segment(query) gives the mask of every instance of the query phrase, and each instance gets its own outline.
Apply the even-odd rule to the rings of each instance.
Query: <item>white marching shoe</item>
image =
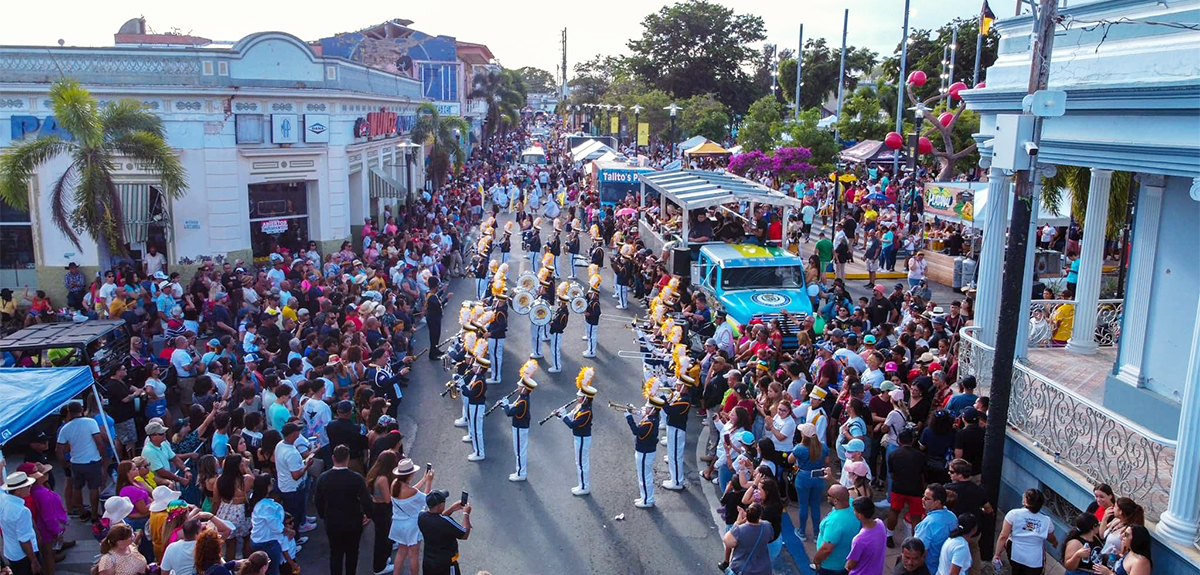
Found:
[[[585,496],[590,494],[590,490],[586,489],[579,486],[577,486],[571,489],[572,494],[576,496]]]
[[[468,426],[468,422],[466,418],[459,418],[454,421],[454,426],[458,428],[465,428]]]
[[[662,481],[661,486],[665,489],[675,491],[679,491],[685,489],[685,485],[672,483],[669,479]]]
[[[483,461],[485,458],[485,456],[472,453],[467,457],[468,461],[474,462]]]
[[[523,482],[527,480],[526,476],[522,476],[514,473],[508,476],[508,480],[511,482]]]
[[[636,507],[645,509],[654,507],[654,503],[646,503],[640,498],[634,501]]]
[[[464,435],[462,438],[462,442],[465,443],[471,443],[471,437],[468,435]]]

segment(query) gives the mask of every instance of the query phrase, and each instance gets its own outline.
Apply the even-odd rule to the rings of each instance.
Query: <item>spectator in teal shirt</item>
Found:
[[[812,568],[820,575],[846,574],[845,567],[846,561],[851,549],[854,537],[858,534],[862,526],[850,505],[849,492],[843,485],[835,484],[829,488],[828,497],[833,509],[821,522]]]
[[[1068,273],[1066,278],[1067,286],[1071,293],[1076,293],[1076,288],[1078,280],[1078,274],[1080,266],[1080,258],[1076,256],[1071,259],[1071,261],[1068,269]]]

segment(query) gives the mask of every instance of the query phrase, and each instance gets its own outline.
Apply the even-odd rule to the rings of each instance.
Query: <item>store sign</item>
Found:
[[[39,137],[52,136],[58,136],[65,140],[73,139],[72,134],[61,128],[53,115],[42,119],[26,115],[12,115],[11,120],[11,137],[13,141],[22,140],[28,136],[35,135]]]
[[[307,143],[328,143],[330,140],[329,136],[330,130],[329,115],[325,114],[304,114],[304,121],[305,133],[304,141]]]
[[[277,220],[269,220],[261,222],[261,231],[265,234],[276,235],[284,233],[288,230],[288,220],[282,219]]]
[[[600,182],[605,183],[614,183],[629,184],[638,183],[638,172],[629,171],[607,170],[600,171]]]
[[[936,216],[960,219],[968,222],[973,221],[973,204],[974,190],[964,188],[952,187],[930,183],[925,185],[925,211]]]
[[[272,133],[272,143],[277,144],[285,144],[297,143],[299,140],[299,126],[298,115],[294,114],[273,114],[271,117]]]
[[[357,138],[368,138],[392,136],[397,134],[398,128],[398,114],[381,109],[379,112],[371,112],[364,118],[360,118],[355,121],[354,128],[354,136]]]
[[[184,230],[200,230],[201,228],[200,221],[196,219],[184,219]]]
[[[437,111],[438,114],[442,116],[461,116],[461,104],[458,102],[433,102],[433,105]]]

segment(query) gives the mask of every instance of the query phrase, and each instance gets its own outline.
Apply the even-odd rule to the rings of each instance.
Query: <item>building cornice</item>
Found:
[[[1149,85],[1143,84],[1116,84],[1100,87],[1067,89],[1067,101],[1066,108],[1068,112],[1103,112],[1118,111],[1131,115],[1184,113],[1193,114],[1200,113],[1200,78]],[[1027,94],[1023,91],[1005,91],[988,88],[961,91],[960,95],[970,109],[979,112],[1020,112],[1022,108],[1021,101]]]

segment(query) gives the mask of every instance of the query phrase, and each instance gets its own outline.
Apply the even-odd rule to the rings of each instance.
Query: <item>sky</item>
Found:
[[[568,2],[561,3],[501,2],[494,0],[461,0],[417,6],[409,3],[373,2],[345,5],[347,10],[338,10],[339,4],[301,0],[286,3],[210,0],[197,4],[189,2],[136,2],[128,0],[59,0],[50,16],[39,2],[13,2],[5,9],[7,25],[0,34],[0,45],[55,46],[60,38],[69,46],[112,46],[114,34],[127,19],[143,16],[152,30],[162,32],[177,28],[182,32],[221,41],[234,41],[258,31],[285,31],[307,41],[367,27],[396,17],[413,21],[412,27],[429,34],[454,36],[458,40],[486,44],[504,67],[535,66],[553,73],[561,58],[561,29],[567,28],[568,67],[599,54],[627,54],[626,40],[640,36],[642,19],[666,1],[610,0],[600,3]],[[840,45],[844,9],[849,8],[848,45],[868,47],[886,56],[898,45],[902,32],[904,0],[826,0],[822,2],[786,0],[716,0],[741,12],[763,17],[769,42],[796,48],[800,23],[804,24],[805,39],[823,37],[833,46]],[[935,28],[956,17],[973,18],[980,12],[981,0],[911,0],[910,27]],[[998,17],[1011,16],[1016,0],[991,0],[990,5]]]

